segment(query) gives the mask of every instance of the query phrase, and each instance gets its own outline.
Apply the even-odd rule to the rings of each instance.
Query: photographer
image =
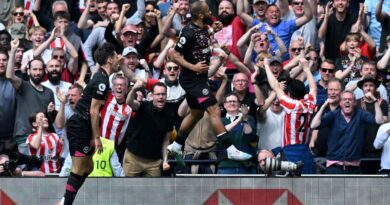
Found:
[[[24,155],[17,152],[11,152],[13,153],[1,154],[0,157],[0,177],[5,176],[38,176],[42,177],[45,176],[43,172],[39,171],[24,171],[27,170],[29,166],[30,167],[39,167],[41,163],[40,159],[36,158],[36,157]],[[19,167],[18,166],[23,164],[27,165],[25,169],[26,170],[23,170]]]
[[[285,161],[285,158],[283,152],[279,150],[277,149],[272,150],[272,152],[264,149],[259,152],[258,157],[258,162],[260,169],[260,173],[264,173],[268,175],[269,176],[271,175],[286,176],[290,175],[295,176],[300,176],[302,172],[303,164],[303,162],[299,161],[296,163]],[[277,155],[273,153],[275,151],[280,151]]]

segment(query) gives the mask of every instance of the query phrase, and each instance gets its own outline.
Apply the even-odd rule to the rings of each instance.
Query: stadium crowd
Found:
[[[89,172],[87,168],[77,168],[90,176],[169,176],[173,173],[200,174],[251,174],[264,173],[265,158],[277,158],[295,163],[303,161],[303,174],[390,174],[390,125],[388,121],[390,48],[390,1],[380,0],[204,0],[205,4],[196,4],[196,0],[16,0],[1,1],[0,20],[0,174],[6,170],[5,162],[11,160],[9,153],[15,152],[28,156],[35,156],[33,165],[19,166],[10,173],[14,176],[72,175],[72,161],[97,148],[93,155],[93,171]],[[74,136],[86,134],[74,132],[75,128],[89,127],[98,129],[101,140],[91,140],[91,146],[80,147],[83,153],[69,149],[78,146]],[[207,89],[188,82],[207,74]],[[94,82],[103,75],[109,75],[109,84]],[[197,93],[195,99],[185,94],[189,92]],[[87,120],[75,122],[74,115]],[[209,26],[198,27],[199,21]],[[95,105],[95,98],[104,103]],[[221,121],[226,132],[221,132]],[[93,125],[98,116],[99,125]]]

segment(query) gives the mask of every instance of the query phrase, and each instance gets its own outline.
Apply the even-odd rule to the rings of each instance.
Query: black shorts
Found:
[[[179,83],[180,82],[181,87],[185,90],[187,102],[190,108],[201,110],[205,110],[209,107],[216,104],[218,102],[209,87],[207,75],[193,75],[188,73],[188,71],[184,70],[180,73]]]
[[[69,151],[71,156],[76,157],[82,157],[88,155],[90,155],[89,156],[94,154],[94,148],[90,148],[90,144],[92,137],[92,131],[91,124],[89,119],[85,119],[76,113],[68,120],[66,125],[67,137],[69,141]]]

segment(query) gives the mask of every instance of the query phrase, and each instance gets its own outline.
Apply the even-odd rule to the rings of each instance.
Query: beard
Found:
[[[212,20],[211,16],[205,16],[203,19],[203,23],[207,25],[212,25],[213,23],[213,18]]]
[[[56,71],[53,71],[48,73],[48,78],[50,82],[54,84],[58,84],[59,83],[61,79],[61,75],[60,73]]]
[[[231,24],[235,17],[235,14],[228,14],[225,12],[220,15],[218,15],[218,20],[222,23],[224,27],[229,26]],[[224,15],[225,14],[227,15]]]
[[[42,81],[43,77],[42,76],[39,76],[35,77],[30,77],[31,81],[36,85],[40,84]]]

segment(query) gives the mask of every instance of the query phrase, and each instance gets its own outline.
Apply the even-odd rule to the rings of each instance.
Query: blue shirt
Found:
[[[378,22],[376,18],[375,11],[377,4],[378,6],[379,0],[365,0],[364,4],[368,7],[368,14],[366,14],[370,16],[370,21],[368,33],[370,37],[372,37],[376,44],[377,48],[379,48],[380,44],[381,30],[382,28],[381,23]],[[390,1],[384,1],[382,8],[382,12],[389,12],[390,10]]]
[[[362,110],[356,107],[354,112],[355,112],[352,116],[350,121],[347,123],[340,109],[335,110],[327,113],[323,116],[321,120],[321,124],[318,128],[330,127],[330,132],[328,138],[328,145],[327,158],[328,160],[347,161],[351,161],[358,160],[362,157],[364,144],[364,129],[367,124],[377,124],[374,116],[370,113]]]
[[[281,20],[276,26],[270,25],[270,26],[275,33],[279,36],[284,43],[287,49],[289,48],[291,38],[295,30],[297,30],[296,21],[295,19],[291,20],[287,20],[289,21]],[[268,34],[268,38],[270,42],[271,50],[275,53],[278,49],[277,43],[272,35]],[[262,32],[266,32],[265,25],[264,23],[260,28],[259,30]],[[252,25],[253,26],[254,26],[260,23],[260,21],[256,19],[254,19]],[[285,55],[284,54],[283,60],[285,60],[289,59],[289,55],[287,51]]]

